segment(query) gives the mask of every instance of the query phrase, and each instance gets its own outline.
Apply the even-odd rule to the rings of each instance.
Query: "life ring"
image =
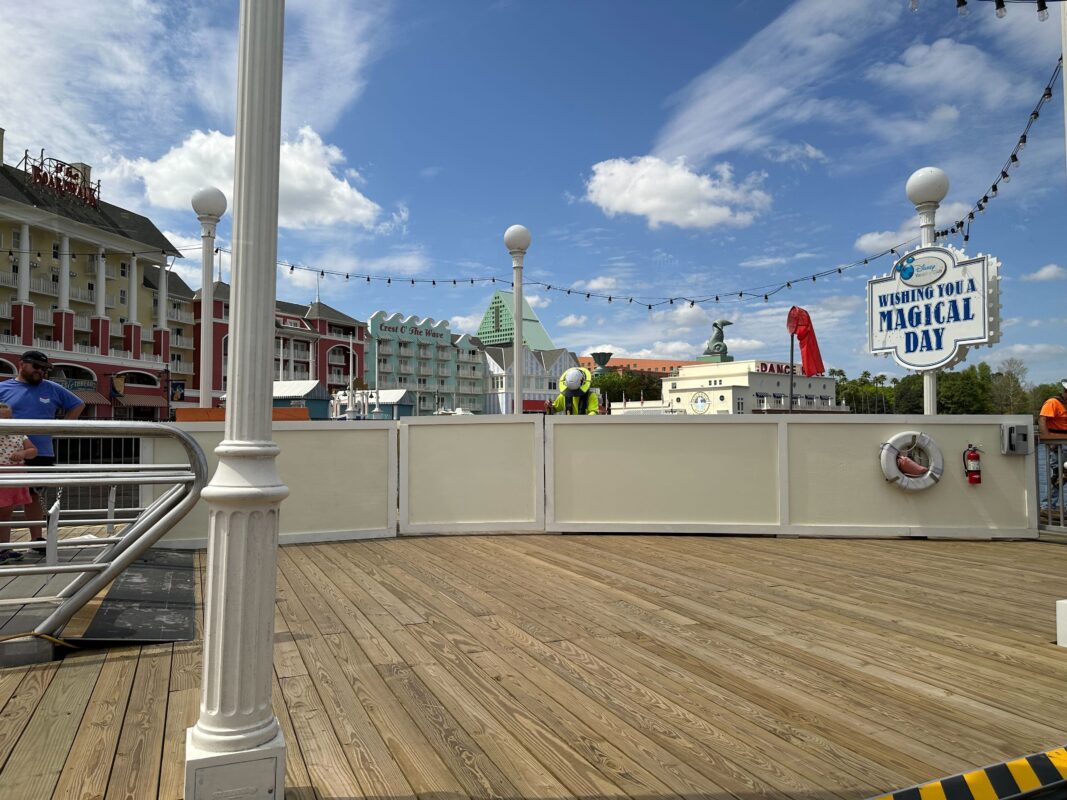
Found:
[[[905,491],[920,491],[931,487],[941,480],[944,469],[944,460],[941,450],[929,436],[919,431],[907,431],[896,435],[881,445],[880,458],[881,467],[886,480],[892,482]],[[924,456],[928,466],[924,468],[908,456],[916,450]]]

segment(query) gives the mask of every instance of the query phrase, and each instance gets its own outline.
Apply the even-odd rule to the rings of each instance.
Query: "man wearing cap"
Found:
[[[59,417],[70,420],[79,417],[85,407],[83,401],[64,387],[45,378],[50,368],[48,356],[39,351],[31,350],[24,353],[20,359],[19,372],[15,378],[0,382],[0,401],[8,404],[11,408],[15,419],[29,419],[52,420]],[[54,466],[55,460],[51,435],[28,435],[38,452],[37,456],[25,462],[27,466]],[[32,502],[23,509],[27,519],[43,520],[44,512],[41,505],[41,489],[31,489]],[[35,540],[43,540],[40,525],[30,527],[31,537]]]

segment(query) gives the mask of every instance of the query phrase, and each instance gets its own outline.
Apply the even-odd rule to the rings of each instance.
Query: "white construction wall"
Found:
[[[396,536],[397,423],[392,421],[354,422],[278,422],[273,425],[273,439],[281,448],[276,467],[290,494],[281,507],[279,540],[283,543],[347,540]],[[160,547],[206,548],[209,521],[206,501],[202,501],[160,541]],[[223,439],[223,423],[183,423],[178,426],[195,437],[207,456],[210,476],[214,474],[218,461],[213,450]],[[185,459],[179,445],[168,440],[155,440],[150,449],[154,463],[174,463]]]
[[[523,416],[407,417],[399,421],[275,423],[273,437],[282,449],[277,466],[291,493],[281,508],[281,542],[322,541],[418,534],[557,532],[716,533],[834,536],[917,536],[975,538],[1035,538],[1038,532],[1035,457],[1000,454],[1001,424],[1032,425],[1030,417],[944,417],[859,415],[786,415],[566,417]],[[945,467],[942,481],[922,492],[905,492],[884,479],[879,462],[880,444],[909,429],[929,434],[944,453]],[[209,519],[203,502],[161,542],[166,547],[203,547]],[[213,474],[217,462],[212,451],[222,439],[222,423],[181,424],[202,444]],[[970,442],[982,447],[982,485],[967,484],[961,454]],[[143,450],[154,463],[173,463],[182,457],[178,445],[159,440]]]

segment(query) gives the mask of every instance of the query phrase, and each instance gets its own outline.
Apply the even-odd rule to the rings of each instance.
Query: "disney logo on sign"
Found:
[[[925,248],[915,251],[900,259],[893,267],[893,271],[897,273],[901,281],[907,286],[918,287],[928,286],[939,281],[956,262],[952,252],[944,248]]]

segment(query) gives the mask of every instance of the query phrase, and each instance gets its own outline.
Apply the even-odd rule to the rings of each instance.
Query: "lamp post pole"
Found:
[[[214,305],[213,301],[214,263],[214,246],[217,224],[227,208],[224,194],[216,187],[204,187],[192,197],[192,206],[201,225],[202,253],[201,323],[200,344],[200,379],[199,408],[212,408],[213,374],[213,337]]]
[[[934,167],[923,167],[913,173],[906,183],[906,193],[909,199],[915,206],[919,216],[921,238],[920,246],[924,248],[935,244],[935,221],[936,211],[949,190],[949,179],[941,169]],[[925,370],[923,374],[924,398],[924,414],[934,416],[937,412],[937,394],[938,370]]]
[[[531,242],[531,233],[523,225],[513,225],[505,231],[504,242],[513,261],[513,312],[514,322],[513,345],[513,413],[519,415],[523,414],[523,388],[524,384],[523,365],[523,333],[522,329],[523,317],[522,273],[525,254]]]
[[[272,351],[263,343],[272,342],[274,323],[284,17],[284,0],[240,0],[233,226],[233,291],[227,409],[224,438],[216,450],[218,467],[201,496],[209,505],[209,539],[200,717],[186,735],[185,797],[189,800],[229,797],[282,798],[284,794],[285,742],[271,703],[273,631],[280,504],[288,494],[274,464],[280,448],[271,439]]]

